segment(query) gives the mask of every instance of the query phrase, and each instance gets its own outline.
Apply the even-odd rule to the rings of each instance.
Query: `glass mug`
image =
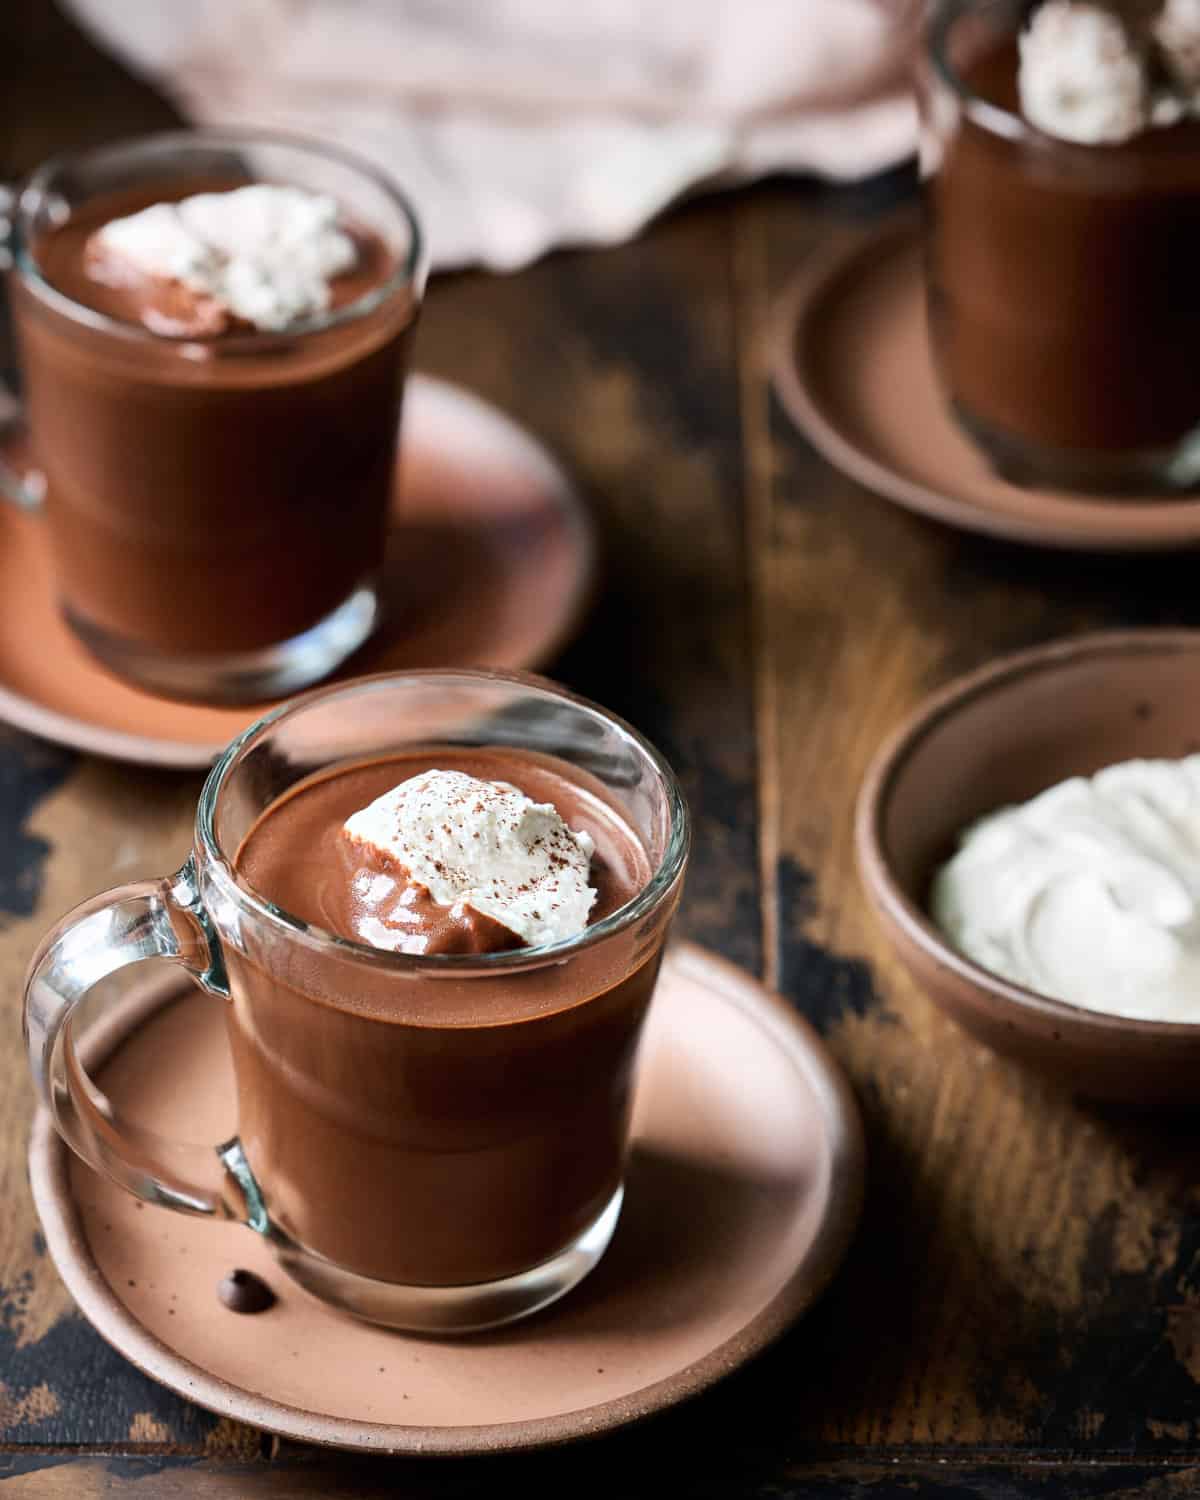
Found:
[[[1031,127],[1019,113],[1016,85],[1017,38],[1029,11],[1028,0],[933,0],[919,74],[927,284],[931,339],[942,385],[958,421],[1002,476],[1016,483],[1104,493],[1167,494],[1192,489],[1200,479],[1200,368],[1192,355],[1200,336],[1200,300],[1194,294],[1194,267],[1200,254],[1200,155],[1195,136],[1157,130],[1119,145],[1080,145],[1052,138]]]
[[[22,506],[43,509],[60,608],[73,633],[110,669],[154,691],[212,701],[259,701],[306,687],[331,671],[369,637],[381,612],[377,587],[391,502],[402,385],[425,273],[421,237],[414,210],[394,186],[367,164],[319,144],[268,134],[204,129],[163,134],[60,156],[37,169],[12,199],[10,284],[32,444],[41,473],[25,474],[0,462],[0,492]],[[277,332],[168,336],[91,308],[48,280],[43,260],[63,224],[128,212],[156,195],[230,188],[252,181],[278,182],[332,195],[380,260],[381,276],[346,303]]]
[[[116,888],[81,905],[48,934],[31,963],[25,995],[26,1041],[34,1078],[60,1134],[84,1161],[142,1199],[188,1213],[241,1221],[266,1239],[283,1270],[318,1298],[373,1322],[430,1333],[467,1332],[521,1318],[563,1295],[596,1264],[611,1238],[621,1206],[636,1051],[690,849],[688,812],[676,779],[657,751],[621,720],[539,678],[480,671],[383,674],[317,690],[265,716],[232,743],[215,765],[200,795],[192,853],[176,876]],[[575,937],[543,948],[489,954],[416,957],[373,949],[309,926],[257,894],[236,871],[233,858],[250,827],[290,788],[315,773],[417,747],[500,746],[556,758],[566,774],[616,808],[647,854],[651,877],[631,901]],[[238,1135],[211,1148],[166,1141],[124,1124],[85,1074],[88,1052],[120,1025],[121,1000],[99,981],[147,957],[171,960],[224,1000],[238,1104]]]

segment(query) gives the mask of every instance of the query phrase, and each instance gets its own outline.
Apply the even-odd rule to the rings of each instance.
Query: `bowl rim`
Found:
[[[860,881],[893,942],[896,931],[929,958],[968,985],[1030,1017],[1144,1039],[1165,1041],[1200,1040],[1200,1022],[1156,1020],[1115,1015],[1047,996],[994,974],[954,949],[926,913],[908,895],[893,872],[883,835],[883,822],[897,778],[930,733],[968,705],[1017,680],[1093,657],[1200,653],[1200,630],[1182,626],[1089,631],[1004,655],[954,679],[921,700],[884,741],[870,762],[856,801],[854,839]]]

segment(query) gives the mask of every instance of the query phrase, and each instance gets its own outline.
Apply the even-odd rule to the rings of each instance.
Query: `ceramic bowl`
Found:
[[[864,887],[899,957],[928,996],[979,1041],[1038,1070],[1083,1096],[1154,1107],[1190,1108],[1200,1103],[1200,1023],[1158,1022],[1111,1016],[1043,996],[991,974],[951,948],[926,913],[932,876],[954,850],[960,830],[988,811],[1023,801],[1071,775],[1090,775],[1110,764],[1138,757],[1178,758],[1200,750],[1200,630],[1151,629],[1074,637],[1002,659],[934,693],[890,738],[872,764],[858,798],[856,848]]]

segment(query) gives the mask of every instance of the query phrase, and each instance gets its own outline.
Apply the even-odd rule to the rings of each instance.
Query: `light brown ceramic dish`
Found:
[[[445,1455],[519,1450],[597,1434],[645,1417],[702,1390],[758,1352],[809,1306],[831,1278],[854,1233],[863,1191],[863,1143],[851,1090],[814,1032],[788,1006],[734,966],[687,944],[668,953],[648,1025],[636,1095],[633,1156],[624,1211],[612,1245],[595,1273],[563,1302],[532,1320],[468,1339],[439,1342],[389,1332],[337,1314],[287,1281],[253,1232],[145,1207],[71,1157],[43,1113],[34,1122],[30,1178],[49,1251],[82,1312],[105,1338],[148,1375],[211,1410],[299,1440],[385,1452]],[[234,1097],[220,1001],[179,990],[179,979],[159,977],[128,988],[117,1047],[98,1075],[107,1095],[134,1123],[193,1139],[216,1139],[233,1124]],[[280,1295],[275,1307],[258,1317],[238,1317],[218,1304],[217,1280],[237,1265],[259,1272]]]
[[[386,620],[378,635],[336,675],[344,677],[384,670],[465,665],[513,669],[542,666],[564,646],[581,622],[595,584],[596,546],[590,513],[563,470],[531,436],[492,406],[449,384],[416,374],[408,383],[396,518],[385,584]],[[266,705],[219,708],[158,697],[115,678],[90,657],[58,617],[43,526],[39,519],[0,502],[0,718],[47,739],[115,759],[180,768],[204,768]]]
[[[857,806],[856,844],[863,885],[900,957],[927,994],[975,1037],[1086,1096],[1147,1106],[1193,1108],[1200,1104],[1200,1024],[1133,1021],[1050,999],[994,976],[951,949],[925,913],[931,878],[965,826],[988,811],[1025,800],[1073,774],[1090,775],[1112,763],[1138,757],[1177,758],[1200,750],[1200,631],[1163,629],[1079,636],[1005,658],[934,693],[885,745],[868,772]]]
[[[1129,552],[1162,550],[1200,544],[1200,500],[1097,499],[1077,494],[1019,488],[999,479],[953,421],[937,381],[927,332],[919,234],[913,218],[898,225],[840,242],[807,261],[784,293],[774,313],[772,361],[775,387],[785,409],[823,455],[861,484],[911,510],[963,529],[1056,548]]]

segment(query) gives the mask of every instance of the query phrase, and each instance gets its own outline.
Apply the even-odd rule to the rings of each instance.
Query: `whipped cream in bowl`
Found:
[[[931,916],[956,949],[990,972],[1048,997],[1113,1015],[1152,1020],[1200,1022],[1200,754],[1177,761],[1132,760],[1059,783],[1025,803],[993,812],[963,831],[957,853],[936,873],[931,894]]]
[[[930,1025],[929,1000],[981,1047],[968,1053],[979,1070],[993,1065],[988,1051],[1017,1062],[1073,1094],[1145,1108],[1200,1108],[1200,1013],[1191,992],[1200,892],[1196,871],[1200,832],[1195,826],[1200,728],[1200,630],[1157,627],[1076,635],[1003,657],[932,692],[880,747],[867,772],[856,803],[855,846],[863,888],[895,960],[876,969],[880,997],[911,1030],[915,1046],[954,1046],[954,1039]],[[969,843],[976,851],[945,874]]]

